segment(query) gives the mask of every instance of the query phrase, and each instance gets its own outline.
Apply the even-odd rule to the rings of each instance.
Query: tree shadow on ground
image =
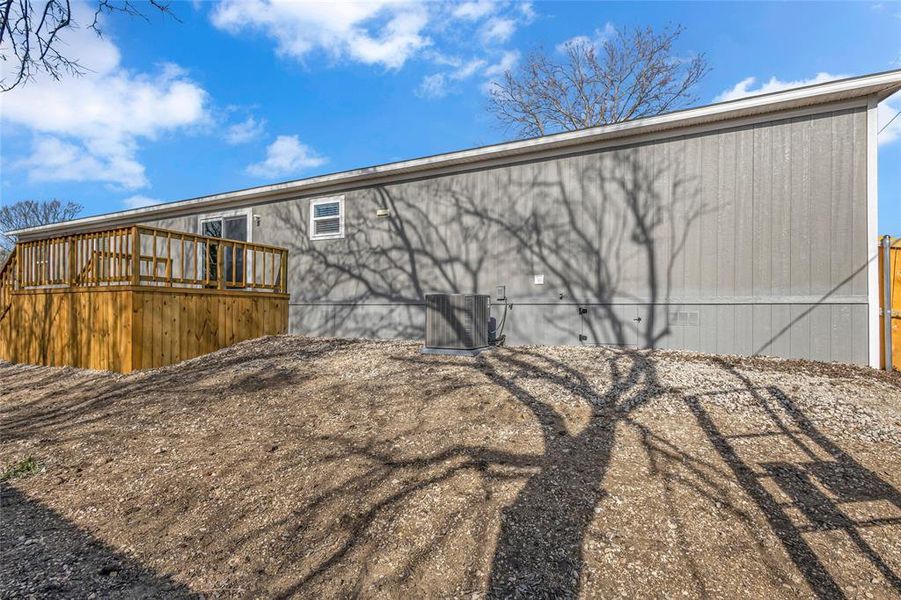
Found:
[[[595,510],[605,495],[603,484],[616,440],[616,424],[634,409],[661,394],[653,364],[642,355],[632,354],[624,365],[614,359],[609,364],[612,377],[606,389],[598,389],[589,383],[586,375],[558,362],[545,359],[547,370],[525,374],[535,367],[511,356],[507,365],[526,369],[520,376],[548,378],[562,388],[571,390],[592,408],[588,423],[578,434],[569,434],[561,418],[541,400],[517,382],[515,377],[506,377],[494,371],[485,373],[491,380],[529,408],[541,425],[545,451],[538,464],[539,470],[526,481],[514,504],[504,510],[501,519],[501,529],[492,565],[489,587],[489,598],[521,597],[562,598],[578,596],[583,563],[582,548],[586,530],[594,518]]]
[[[460,514],[436,516],[439,531],[453,531],[459,520],[492,521],[494,517],[479,500],[490,499],[490,490],[507,482],[521,484],[513,503],[501,510],[498,535],[482,538],[482,549],[491,553],[487,592],[490,598],[546,598],[577,597],[582,593],[585,537],[610,491],[605,479],[618,443],[617,428],[631,428],[640,434],[652,464],[652,474],[662,478],[667,503],[678,528],[679,544],[699,596],[709,595],[709,573],[693,561],[695,551],[683,530],[689,527],[674,505],[673,487],[683,486],[735,517],[750,539],[773,580],[792,584],[791,572],[781,555],[769,544],[774,534],[818,597],[840,597],[844,594],[802,536],[826,527],[841,528],[857,546],[859,555],[873,564],[896,591],[897,575],[859,533],[859,528],[901,524],[897,517],[857,522],[840,514],[840,502],[888,500],[898,506],[898,490],[858,463],[814,427],[793,401],[773,387],[767,390],[791,416],[800,432],[836,459],[833,465],[821,460],[802,465],[806,477],[813,473],[838,500],[809,485],[800,490],[802,479],[785,480],[790,463],[779,466],[781,477],[768,462],[755,471],[725,449],[712,417],[700,407],[704,396],[686,395],[661,383],[654,353],[623,351],[605,354],[597,370],[578,368],[548,356],[539,349],[515,348],[469,362],[439,357],[394,357],[415,372],[442,368],[466,370],[489,385],[482,391],[491,396],[509,396],[528,410],[538,425],[544,450],[539,454],[502,450],[488,444],[449,447],[439,452],[403,456],[394,446],[414,439],[428,423],[417,419],[409,430],[373,444],[338,434],[325,438],[334,452],[323,461],[339,463],[350,457],[363,457],[369,466],[355,476],[319,489],[312,500],[271,527],[287,529],[289,536],[303,540],[302,547],[319,546],[323,540],[309,537],[312,523],[332,513],[330,507],[359,507],[341,516],[336,534],[341,541],[310,564],[305,574],[278,592],[281,598],[308,591],[350,567],[362,587],[368,565],[380,555],[370,542],[380,518],[403,513],[416,495],[441,486],[461,473],[474,473],[486,495],[470,498]],[[665,395],[684,402],[729,470],[667,440],[667,432],[655,432],[635,419],[635,410]],[[802,511],[808,513],[813,524],[795,524],[786,514],[784,504],[752,480],[759,477],[773,477]],[[575,432],[551,399],[569,395],[590,410],[585,424]],[[409,574],[428,567],[441,540],[407,554],[397,571]],[[705,395],[746,394],[762,399],[750,381],[729,363],[717,363],[738,379],[737,386],[711,391]],[[729,499],[731,482],[737,482],[770,524],[770,533],[760,528],[756,513]],[[463,589],[479,589],[480,583],[473,568]],[[771,441],[772,433],[756,430],[743,436]],[[428,401],[439,402],[447,390],[435,389]],[[688,470],[689,476],[674,474],[673,464]],[[389,384],[375,395],[390,398]],[[533,391],[537,383],[546,386],[541,394]],[[603,369],[605,376],[599,385],[597,374]]]
[[[133,559],[110,547],[39,502],[31,499],[11,485],[0,482],[0,501],[3,515],[0,533],[0,595],[7,597],[30,597],[85,598],[93,594],[101,598],[200,598],[186,587],[167,577],[155,573]]]
[[[271,363],[287,356],[296,361],[310,361],[337,353],[354,343],[350,340],[323,340],[311,344],[261,356],[243,352],[248,344],[238,345],[217,353],[214,359],[202,357],[169,367],[125,375],[93,372],[69,368],[33,369],[42,374],[38,380],[20,367],[0,366],[0,377],[3,381],[3,396],[11,400],[0,406],[0,437],[7,441],[52,436],[63,436],[76,425],[102,424],[126,415],[131,405],[126,401],[139,392],[154,389],[157,402],[168,399],[178,401],[188,408],[197,403],[207,404],[210,399],[185,402],[182,393],[186,388],[218,390],[233,368],[240,366],[241,372],[228,387],[231,394],[252,392],[270,386],[286,386],[296,384],[309,374],[271,368]],[[19,390],[45,388],[48,393],[29,402],[14,401]],[[93,389],[90,395],[72,393],[71,378],[77,374],[80,386]],[[3,369],[9,369],[12,375],[4,377]]]
[[[475,180],[436,179],[403,186],[378,186],[363,191],[340,244],[310,243],[304,212],[285,205],[275,216],[279,230],[298,232],[292,267],[309,284],[294,292],[293,302],[304,304],[342,298],[327,326],[340,322],[343,333],[367,337],[421,337],[422,330],[396,329],[394,320],[354,317],[368,306],[388,305],[422,306],[428,292],[479,292],[493,285],[494,269],[512,256],[520,261],[508,276],[521,288],[527,271],[543,272],[569,303],[554,311],[570,311],[566,318],[544,315],[541,322],[522,325],[554,329],[553,338],[630,348],[654,348],[670,334],[669,311],[660,311],[660,303],[669,299],[673,271],[688,238],[705,210],[699,196],[697,176],[686,173],[680,154],[639,145],[596,156],[576,156],[543,168],[540,164],[497,170],[489,193]],[[534,472],[518,495],[515,505],[505,509],[491,571],[490,596],[574,597],[579,593],[582,538],[603,495],[602,483],[611,458],[617,424],[635,408],[662,393],[652,363],[637,352],[610,359],[611,380],[599,388],[588,383],[587,375],[535,353],[519,351],[501,354],[501,371],[488,368],[482,375],[529,410],[541,427],[545,451],[542,457],[506,457],[498,463],[478,449],[460,449],[473,462],[495,466],[528,463]],[[592,411],[588,426],[574,436],[568,433],[560,414],[521,383],[528,378],[545,379],[566,390],[574,390]],[[300,330],[334,335],[337,331],[303,323]],[[391,216],[374,222],[365,218],[371,208]],[[628,311],[629,301],[643,307]],[[462,329],[461,323],[449,323],[450,329]],[[592,305],[590,313],[576,304]],[[547,302],[536,297],[522,299]]]
[[[677,487],[722,507],[753,545],[754,560],[762,561],[771,580],[792,585],[793,564],[820,598],[845,594],[828,561],[804,536],[824,530],[843,531],[856,545],[855,555],[875,566],[894,591],[898,589],[892,567],[860,533],[862,528],[899,525],[897,517],[880,514],[865,522],[842,511],[843,502],[898,502],[898,491],[832,443],[785,393],[770,384],[755,384],[741,365],[705,359],[726,375],[707,391],[670,388],[666,355],[630,350],[597,350],[572,363],[546,348],[502,348],[475,359],[419,355],[410,347],[379,359],[391,377],[325,376],[314,398],[291,400],[307,388],[309,372],[321,373],[338,353],[349,367],[369,343],[284,337],[263,341],[250,356],[239,347],[222,353],[222,370],[213,363],[198,369],[166,369],[134,379],[109,375],[102,388],[127,380],[135,406],[150,404],[151,416],[165,409],[176,424],[182,411],[211,414],[232,393],[256,413],[277,410],[275,421],[245,422],[246,432],[226,428],[209,432],[213,445],[198,444],[178,470],[201,474],[212,468],[222,474],[207,487],[204,477],[164,481],[152,503],[188,498],[187,511],[207,510],[213,489],[227,511],[226,526],[197,522],[189,533],[206,555],[204,568],[215,570],[234,556],[257,561],[250,571],[206,573],[205,581],[224,581],[250,593],[274,597],[407,592],[426,594],[447,588],[411,587],[410,578],[440,571],[449,542],[468,556],[454,557],[459,593],[485,590],[489,597],[577,597],[597,574],[598,558],[587,541],[604,524],[608,498],[625,494],[609,477],[612,459],[620,452],[644,447],[652,467],[648,476],[662,482],[663,500],[677,526],[678,548],[699,596],[718,593],[710,567],[701,554],[697,528],[680,503]],[[62,414],[33,424],[29,435],[84,436],[101,422],[109,431],[143,422],[144,415],[130,412],[128,398],[116,397],[93,409],[73,407],[71,423]],[[739,439],[765,444],[764,452],[749,459],[728,430],[728,413],[709,400],[737,395],[754,401],[767,419],[743,423]],[[640,408],[657,401],[682,406],[682,418],[699,425],[690,448]],[[463,420],[476,411],[485,434],[456,434],[454,422],[435,422],[431,408],[446,402],[457,407]],[[144,514],[140,521],[148,534],[171,539],[178,511],[165,517]],[[814,457],[794,461],[775,440],[783,438],[815,451]],[[323,422],[291,423],[317,413],[317,402],[339,402],[336,411],[321,411]],[[511,425],[534,438],[524,446],[504,435]],[[404,395],[398,387],[426,379],[420,395]],[[402,423],[397,411],[383,410],[390,398],[404,398]],[[220,436],[249,437],[241,452],[226,451],[234,442]],[[440,508],[423,512],[423,498],[442,496]],[[395,530],[422,521],[424,536]],[[68,394],[90,397],[75,380],[68,382]],[[282,403],[270,404],[272,386],[287,393]],[[139,469],[153,468],[159,460],[147,451]],[[735,484],[754,502],[752,508],[735,497]],[[260,516],[260,503],[287,508]],[[300,478],[273,480],[268,472],[288,472]],[[784,498],[761,483],[765,477],[776,483]],[[808,518],[800,521],[785,504],[791,502]],[[270,454],[267,440],[279,440],[282,447]],[[632,431],[639,435],[639,446],[628,439]],[[107,411],[102,419],[90,411]]]
[[[897,594],[901,594],[901,578],[883,558],[866,540],[862,533],[867,527],[901,526],[901,517],[855,519],[841,506],[851,503],[884,501],[901,510],[901,493],[871,470],[864,467],[819,430],[784,390],[774,386],[758,387],[730,363],[718,358],[717,363],[735,380],[741,391],[752,398],[756,407],[770,422],[766,432],[730,434],[720,428],[705,405],[711,394],[687,395],[684,400],[710,442],[742,488],[765,516],[771,529],[816,596],[822,598],[843,598],[846,594],[804,535],[836,531],[844,533],[856,549],[858,555],[874,567]],[[743,458],[743,443],[756,439],[763,443],[787,442],[792,450],[780,449],[784,460],[759,462]],[[780,497],[766,482],[772,481],[782,493]],[[800,454],[804,459],[791,461],[792,454]],[[792,508],[800,514],[792,518]]]
[[[410,428],[376,444],[359,442],[350,435],[335,434],[322,438],[334,452],[318,458],[319,464],[340,464],[352,457],[364,459],[367,466],[356,474],[320,488],[297,510],[266,526],[269,531],[286,531],[285,536],[297,540],[298,555],[285,558],[309,561],[308,548],[329,545],[330,549],[310,563],[304,574],[277,592],[280,598],[308,592],[335,574],[332,570],[352,556],[355,564],[366,565],[379,556],[368,540],[378,519],[405,509],[405,504],[422,491],[436,488],[462,473],[475,473],[486,496],[469,498],[461,514],[444,516],[438,528],[453,530],[463,521],[492,522],[495,517],[484,503],[493,487],[505,481],[525,482],[512,505],[502,511],[498,541],[482,538],[485,549],[494,547],[488,587],[489,597],[576,597],[579,592],[583,538],[604,495],[603,482],[615,442],[616,424],[633,410],[666,391],[658,384],[653,362],[637,352],[615,353],[605,361],[612,376],[600,386],[589,381],[593,374],[582,372],[537,350],[520,348],[495,352],[490,359],[465,362],[440,357],[396,356],[394,360],[417,373],[427,369],[462,368],[479,381],[484,394],[511,398],[526,407],[538,423],[545,450],[540,454],[509,452],[486,445],[453,446],[432,454],[401,455],[394,446],[411,440],[432,424],[414,415]],[[588,424],[576,434],[569,433],[567,420],[543,397],[530,390],[532,382],[548,386],[562,394],[572,394],[589,408]],[[433,555],[428,545],[409,554],[397,571],[408,574],[427,565]],[[429,402],[441,402],[442,397],[459,390],[459,385],[430,386]],[[318,521],[332,517],[344,507],[355,507],[341,516],[335,529],[315,527]],[[234,540],[235,546],[242,549],[264,534],[260,530]],[[377,398],[391,397],[391,383],[374,384]],[[472,568],[470,585],[479,586]],[[362,580],[366,567],[355,575]]]

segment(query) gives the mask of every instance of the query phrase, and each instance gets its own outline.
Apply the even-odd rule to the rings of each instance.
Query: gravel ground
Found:
[[[5,469],[30,456],[41,465],[37,473],[0,483],[0,597],[381,597],[398,598],[823,597],[898,598],[901,585],[901,379],[863,368],[809,362],[723,357],[673,352],[631,353],[602,348],[526,347],[493,350],[476,359],[421,355],[415,343],[330,340],[281,336],[252,341],[172,367],[129,375],[0,364],[0,467]]]

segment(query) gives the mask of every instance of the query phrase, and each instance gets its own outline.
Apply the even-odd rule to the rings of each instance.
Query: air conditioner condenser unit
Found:
[[[482,294],[427,294],[425,298],[426,304],[426,334],[425,345],[422,352],[429,354],[454,354],[474,356],[489,346],[488,334],[489,312],[489,296]]]

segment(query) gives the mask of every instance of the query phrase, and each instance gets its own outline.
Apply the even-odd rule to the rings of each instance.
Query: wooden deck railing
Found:
[[[122,228],[18,243],[13,267],[15,288],[77,287],[122,285],[255,290],[266,290],[283,293],[287,291],[287,249],[277,247],[141,226]],[[5,293],[0,285],[0,295]]]

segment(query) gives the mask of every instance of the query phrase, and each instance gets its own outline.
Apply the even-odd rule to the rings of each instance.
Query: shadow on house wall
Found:
[[[680,156],[668,147],[645,146],[390,186],[383,186],[349,193],[346,205],[346,236],[341,240],[309,242],[305,203],[282,203],[265,207],[268,231],[295,233],[291,238],[276,234],[273,242],[291,246],[292,302],[296,307],[294,329],[303,333],[382,338],[422,338],[424,322],[422,310],[426,293],[486,293],[503,284],[514,307],[509,319],[515,335],[526,341],[540,338],[543,343],[589,343],[636,347],[656,347],[669,333],[669,310],[659,305],[669,299],[674,271],[688,240],[704,210],[696,176],[687,174]],[[545,285],[534,285],[533,276],[543,275]],[[389,218],[375,218],[378,210],[388,210]]]
[[[435,292],[493,292],[501,284],[513,305],[507,330],[511,344],[603,344],[629,347],[676,348],[728,354],[758,354],[860,363],[868,361],[865,202],[857,175],[864,148],[861,111],[847,110],[557,158],[346,191],[346,238],[335,240],[308,240],[308,200],[285,201],[253,208],[263,221],[256,233],[266,241],[291,248],[292,332],[314,335],[422,339],[424,294]],[[379,209],[391,216],[377,219]]]

